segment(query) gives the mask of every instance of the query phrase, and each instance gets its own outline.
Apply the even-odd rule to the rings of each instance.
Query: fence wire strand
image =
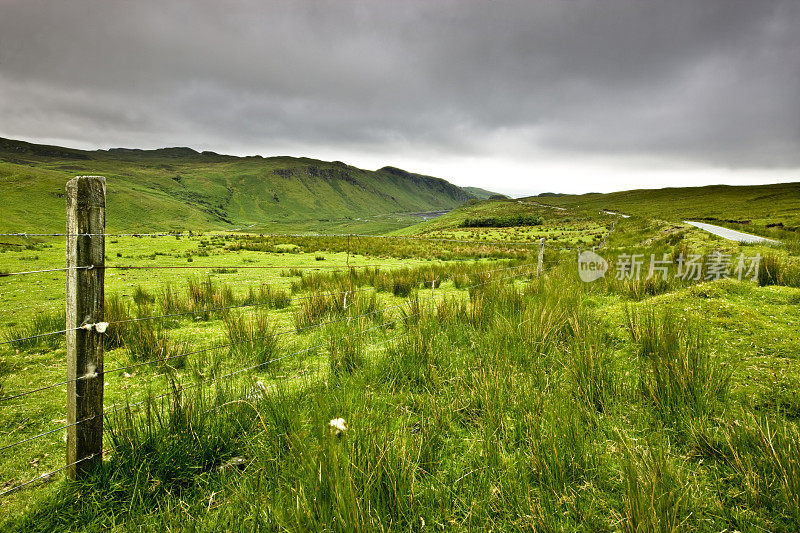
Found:
[[[208,237],[223,237],[229,239],[242,237],[247,238],[340,238],[349,237],[406,240],[434,242],[445,242],[480,245],[520,245],[529,246],[538,245],[540,242],[512,241],[482,241],[459,239],[390,235],[352,234],[318,234],[313,233],[307,234],[291,233],[287,234],[261,233],[205,233],[201,232],[193,233],[82,233],[75,234],[61,233],[34,233],[18,232],[16,233],[0,233],[0,236],[25,238],[34,237],[93,237],[97,236],[110,237],[134,237],[141,238],[148,237],[152,238],[169,237],[203,238]]]
[[[103,416],[109,416],[123,409],[129,409],[188,390],[196,389],[202,385],[214,383],[226,379],[305,353],[325,347],[329,342],[324,342],[283,356],[217,376],[213,376],[186,386],[181,386],[163,394],[131,404],[113,406],[108,410],[103,410]],[[95,418],[94,416],[47,431],[0,448],[2,452],[20,445],[72,427]],[[0,493],[0,497],[18,490],[39,480],[46,479],[80,462],[93,458],[95,454],[89,456],[20,484]],[[348,338],[365,334],[411,318],[419,315],[422,311],[417,311],[358,331],[344,336],[343,338]],[[375,311],[354,317],[343,317],[337,320],[318,323],[308,327],[318,327],[330,323],[356,319],[389,309],[402,308],[401,304],[394,306],[386,307]],[[513,279],[530,274],[526,272],[510,276],[506,276],[467,287],[467,289],[509,279]],[[377,346],[386,344],[400,337],[402,332],[392,337],[370,346]],[[68,383],[68,381],[43,388],[41,390]],[[433,302],[435,297],[432,293],[428,301]],[[258,338],[252,338],[241,342],[251,342]],[[217,349],[225,346],[216,346],[209,349]],[[124,370],[119,368],[110,372]],[[274,388],[278,384],[274,384],[269,387]],[[191,355],[190,352],[181,356]],[[286,330],[284,334],[290,331]]]
[[[4,446],[0,448],[0,452],[13,448],[20,445],[43,437],[69,428],[70,427],[76,426],[95,418],[94,416],[87,418],[68,424],[62,426],[51,430],[40,433],[36,435],[8,445]]]
[[[37,481],[48,479],[58,473],[82,462],[91,459],[97,455],[93,454],[61,467],[57,469],[41,475],[26,482],[17,485],[0,493],[0,497],[1,497],[14,492]]]
[[[89,270],[100,267],[90,266],[82,266],[47,269],[26,271],[10,272],[4,272],[0,273],[0,277],[24,275],[41,273],[58,272],[63,272],[75,270]]]
[[[248,367],[243,368],[230,373],[199,381],[193,384],[132,404],[117,406],[107,413],[104,410],[104,414],[112,414],[127,407],[134,407],[152,400],[157,400],[185,390],[191,390],[207,382],[214,382],[278,362],[301,353],[304,353],[327,346],[326,342],[285,355],[279,358],[274,359]],[[346,335],[341,338],[348,338],[356,335],[360,335],[410,318],[420,313],[411,313],[406,315],[360,331]],[[500,278],[471,286],[470,287],[480,286],[493,282],[520,277],[529,274],[527,273]],[[312,325],[316,327],[334,322],[339,322],[350,319],[360,318],[367,315],[361,315],[357,317],[346,317],[332,321]],[[249,339],[241,342],[246,342],[259,339],[255,338]],[[393,308],[389,307],[378,310],[379,311]],[[403,307],[401,304],[393,307]],[[373,314],[378,311],[374,312],[367,314]],[[432,302],[433,296],[430,299]]]
[[[150,364],[163,363],[167,361],[231,346],[263,339],[268,336],[263,336],[231,343],[224,344],[176,355],[133,364],[104,371],[104,374],[124,371]],[[269,304],[259,303],[261,304],[247,304],[179,313],[150,316],[107,323],[111,325],[173,317],[178,316],[193,315],[231,309],[257,307],[262,307]],[[394,306],[389,306],[367,313],[353,317],[344,317],[311,325],[298,329],[283,330],[274,335],[279,336],[295,332],[299,333],[306,330],[347,320],[362,318],[379,312],[402,307],[402,303]],[[79,381],[86,378],[78,377],[27,391],[17,393],[0,398],[0,402],[8,401],[46,390],[65,385],[73,381]],[[67,330],[47,333],[35,336],[4,341],[0,345],[16,342],[21,342],[30,339],[80,330],[82,328],[74,328]],[[367,286],[349,291],[343,291],[336,293],[324,293],[328,295],[340,295],[372,290],[377,290],[379,287]],[[507,267],[478,272],[477,275],[484,275],[496,272],[522,268],[529,265],[524,264],[511,267]],[[290,301],[304,300],[314,298],[314,295],[291,298]],[[466,289],[486,284],[482,283],[466,287]]]

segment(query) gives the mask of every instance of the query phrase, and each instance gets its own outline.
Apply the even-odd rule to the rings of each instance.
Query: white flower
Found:
[[[334,430],[336,435],[340,436],[347,430],[347,426],[346,421],[342,418],[335,418],[330,421],[328,425],[331,430]]]

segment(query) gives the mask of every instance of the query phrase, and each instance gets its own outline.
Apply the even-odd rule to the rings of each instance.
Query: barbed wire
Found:
[[[362,318],[376,313],[401,307],[402,303],[394,306],[387,306],[374,311],[353,317],[348,316],[333,320],[318,323],[299,329],[295,328],[260,337],[245,340],[234,343],[228,343],[194,351],[126,366],[103,371],[105,373],[113,373],[151,364],[160,363],[221,348],[231,347],[235,345],[263,339],[273,335],[280,336],[294,332],[299,333],[306,330],[346,320]],[[108,326],[139,321],[152,320],[192,314],[200,314],[232,309],[269,306],[269,303],[254,303],[178,313],[159,315],[109,322]],[[0,398],[0,402],[7,401],[68,384],[74,381],[79,381],[86,378],[82,376],[54,384]],[[0,345],[16,342],[21,342],[30,339],[80,330],[84,328],[71,328],[71,329],[48,333],[30,337],[16,339],[0,342]],[[327,296],[334,296],[379,289],[388,287],[367,286],[356,289],[338,292],[323,293]],[[522,268],[529,265],[523,264],[515,266],[478,272],[472,274],[484,275],[496,272]],[[320,295],[309,295],[291,298],[290,301],[295,301],[311,299]],[[467,287],[465,289],[485,284],[486,282]]]
[[[94,416],[71,423],[67,424],[57,428],[40,433],[36,435],[13,443],[2,447],[0,447],[0,452],[7,450],[28,442],[38,439],[56,432],[61,431],[80,424],[95,418]]]
[[[40,480],[48,479],[58,473],[82,462],[91,459],[98,454],[92,454],[88,456],[49,472],[36,477],[28,481],[15,486],[0,493],[0,497],[7,495],[33,483]]]
[[[163,394],[134,403],[111,407],[102,411],[105,417],[124,409],[128,409],[181,392],[197,388],[207,383],[213,383],[245,373],[267,365],[276,363],[291,357],[325,347],[329,341],[287,354],[283,356],[217,376],[212,376],[189,385],[174,389]],[[0,448],[0,452],[7,450],[93,419],[95,415],[88,418],[50,430],[38,434]],[[348,338],[367,333],[406,320],[420,314],[420,310],[349,334],[341,338]],[[92,455],[33,479],[0,493],[0,497],[37,481],[53,475],[82,461],[90,459],[96,455]],[[404,308],[403,304],[389,306],[367,313],[353,317],[342,317],[333,321],[320,322],[299,330],[295,328],[297,332],[307,329],[345,320],[349,321],[394,308]],[[527,272],[510,276],[506,276],[467,287],[467,289],[507,279],[516,278],[530,274]],[[385,344],[403,335],[399,334],[376,345]],[[249,338],[237,343],[231,343],[227,345],[239,344],[243,342],[252,342],[258,338]],[[43,390],[68,383],[68,381],[39,389]],[[202,351],[206,351],[226,346],[226,345],[210,347]],[[117,372],[130,367],[122,367],[107,372]],[[179,355],[182,357],[201,352],[197,351]],[[432,293],[428,301],[433,301],[436,293]],[[292,330],[287,330],[279,333],[284,335]],[[140,366],[151,362],[145,362],[134,366]],[[516,268],[527,266],[533,265],[520,265]],[[153,362],[165,360],[161,359]]]
[[[21,275],[44,273],[55,272],[64,272],[74,270],[90,270],[96,268],[103,268],[93,266],[80,266],[59,268],[51,269],[33,270],[29,271],[9,272],[0,272],[0,277],[14,276]]]
[[[256,238],[334,238],[353,237],[383,239],[416,240],[420,241],[447,242],[480,245],[525,245],[529,246],[541,244],[537,241],[480,241],[463,239],[409,236],[360,234],[292,233],[204,233],[200,232],[180,233],[81,233],[74,234],[62,233],[34,233],[19,232],[0,234],[0,236],[6,236],[26,238],[33,237],[94,237],[98,236],[107,237],[149,237],[153,238],[166,237],[184,237],[188,238],[197,237],[201,238],[210,237],[216,237],[235,238],[239,237]]]
[[[302,270],[338,270],[345,271],[350,269],[394,267],[399,265],[386,263],[372,263],[374,264],[354,265],[312,265],[308,266],[304,265],[290,265],[286,266],[274,265],[170,265],[107,265],[103,267],[94,267],[99,268],[121,270],[129,270],[194,269],[226,270],[243,269],[274,269],[289,270],[293,269]]]
[[[85,378],[81,377],[67,380],[53,384],[22,392],[7,396],[0,398],[0,402],[8,401],[33,394],[68,384],[74,381],[78,381]]]

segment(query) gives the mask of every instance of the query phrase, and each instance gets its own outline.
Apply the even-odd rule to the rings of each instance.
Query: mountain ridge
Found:
[[[49,227],[60,225],[58,213],[64,210],[59,197],[67,180],[79,174],[104,175],[108,180],[108,226],[121,230],[176,230],[194,226],[198,229],[223,229],[255,225],[266,230],[330,230],[340,226],[367,226],[365,219],[381,217],[374,230],[391,230],[414,222],[413,217],[403,217],[403,213],[449,210],[473,198],[472,194],[444,179],[415,173],[389,166],[373,171],[361,169],[339,161],[324,161],[303,157],[281,156],[235,156],[183,147],[170,147],[154,149],[118,148],[92,151],[0,138],[0,190],[7,200],[7,215],[0,222],[0,227],[29,226],[36,220]]]

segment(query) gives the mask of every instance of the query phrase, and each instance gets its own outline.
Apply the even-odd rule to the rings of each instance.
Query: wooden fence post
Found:
[[[544,247],[545,239],[541,238],[540,240],[538,256],[537,271],[537,276],[541,276],[543,269],[543,263]]]
[[[80,478],[89,470],[102,462],[103,426],[103,337],[104,325],[96,326],[104,321],[105,198],[106,193],[105,178],[100,176],[79,176],[69,181],[66,186],[67,232],[66,254],[67,258],[66,299],[67,378],[67,449],[66,456],[68,476],[73,479]]]

